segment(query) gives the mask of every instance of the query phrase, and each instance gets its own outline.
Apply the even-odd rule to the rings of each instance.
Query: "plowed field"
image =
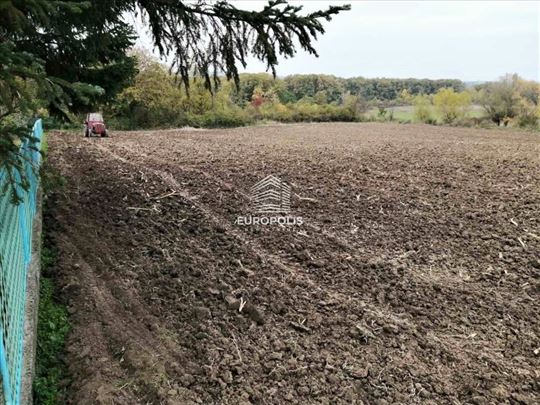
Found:
[[[53,196],[48,221],[59,252],[58,282],[68,303],[73,329],[67,344],[66,362],[69,375],[67,403],[140,404],[425,403],[539,403],[540,395],[540,136],[521,132],[375,123],[351,124],[276,125],[226,130],[183,130],[113,132],[110,138],[83,138],[81,134],[55,133],[49,136],[50,163],[67,179],[66,189]],[[271,174],[292,185],[291,215],[303,217],[303,225],[238,225],[236,219],[251,214],[250,187]]]

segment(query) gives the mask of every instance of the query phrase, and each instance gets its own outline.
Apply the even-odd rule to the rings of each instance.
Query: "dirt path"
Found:
[[[474,403],[509,402],[535,403],[539,401],[540,171],[540,137],[531,134],[411,125],[352,124],[276,126],[206,131],[164,131],[115,133],[110,139],[86,139],[64,133],[51,136],[51,160],[68,180],[67,193],[56,197],[53,215],[59,227],[55,234],[60,251],[59,278],[73,314],[74,329],[67,346],[71,380],[69,403],[231,403]],[[306,220],[302,227],[238,226],[234,219],[250,212],[249,187],[271,173],[293,185],[292,211]]]

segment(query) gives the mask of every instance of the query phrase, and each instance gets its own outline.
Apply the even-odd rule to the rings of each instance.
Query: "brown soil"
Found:
[[[73,326],[66,353],[70,379],[67,403],[139,404],[360,403],[539,403],[540,381],[540,137],[536,134],[412,125],[370,124],[267,125],[230,130],[180,130],[113,133],[110,139],[88,139],[72,134],[59,133],[50,135],[50,160],[67,179],[67,190],[55,198],[52,214],[59,228],[53,232],[60,251],[58,279],[69,305]],[[303,226],[239,226],[234,219],[250,212],[249,187],[271,173],[293,186],[292,215],[304,217]]]

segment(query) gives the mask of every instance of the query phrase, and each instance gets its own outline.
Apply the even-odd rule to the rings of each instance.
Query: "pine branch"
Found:
[[[223,74],[228,79],[233,79],[238,86],[239,79],[238,66],[246,67],[248,55],[253,55],[265,63],[275,77],[279,54],[285,58],[294,56],[297,52],[296,45],[310,54],[318,56],[313,44],[319,34],[325,33],[321,19],[328,21],[335,15],[342,11],[351,9],[349,5],[332,6],[325,10],[302,15],[302,6],[292,6],[285,0],[272,0],[260,11],[241,10],[226,1],[213,2],[201,1],[190,6],[183,1],[172,0],[138,0],[138,4],[141,10],[148,18],[155,45],[163,57],[173,55],[173,68],[188,89],[190,76],[201,77],[208,89],[219,85],[219,75]]]

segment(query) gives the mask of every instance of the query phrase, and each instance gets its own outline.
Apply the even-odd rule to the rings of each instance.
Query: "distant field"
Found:
[[[386,118],[388,118],[393,110],[393,116],[394,120],[399,121],[408,121],[415,122],[414,111],[414,106],[398,106],[396,107],[391,107],[387,108]],[[483,108],[479,105],[473,105],[470,109],[466,116],[471,118],[474,117],[481,117],[485,114]],[[379,108],[373,108],[367,112],[367,115],[373,118],[378,118],[379,112]],[[440,121],[441,117],[434,108],[432,112],[434,118]]]

